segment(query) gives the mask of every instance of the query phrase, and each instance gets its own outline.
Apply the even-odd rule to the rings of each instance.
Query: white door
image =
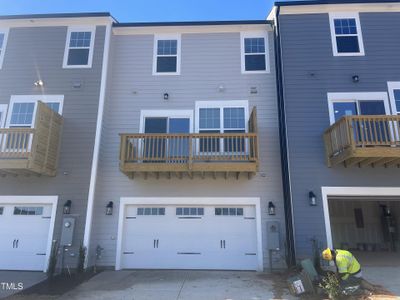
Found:
[[[254,206],[200,206],[170,205],[166,206],[126,205],[125,210],[122,240],[121,267],[126,268],[182,269],[220,269],[243,270],[257,270],[258,262],[255,208]]]
[[[51,217],[51,211],[52,205],[34,204],[0,204],[0,270],[22,270],[43,271],[46,263],[46,252],[48,240]]]

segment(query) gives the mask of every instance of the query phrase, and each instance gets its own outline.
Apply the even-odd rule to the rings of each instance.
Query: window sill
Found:
[[[93,67],[90,65],[63,65],[63,69],[89,69]]]
[[[163,76],[180,75],[180,72],[163,72],[165,73],[161,72],[153,72],[153,74],[151,75],[156,76]]]
[[[361,52],[359,53],[334,53],[333,56],[336,57],[344,57],[348,56],[346,57],[357,56],[365,56],[365,53]]]

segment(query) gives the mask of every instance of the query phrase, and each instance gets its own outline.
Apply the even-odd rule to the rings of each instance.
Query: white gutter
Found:
[[[112,23],[109,23],[106,27],[104,48],[103,53],[102,69],[100,90],[98,112],[97,117],[95,138],[91,171],[86,217],[83,244],[86,249],[86,256],[84,265],[86,269],[88,265],[88,257],[92,224],[93,214],[94,199],[95,195],[95,190],[97,178],[97,173],[100,147],[103,116],[105,100],[109,57]]]

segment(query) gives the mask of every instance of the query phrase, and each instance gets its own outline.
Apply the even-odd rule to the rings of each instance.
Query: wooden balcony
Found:
[[[185,173],[192,179],[194,174],[198,174],[203,177],[207,174],[212,174],[215,178],[218,173],[222,173],[227,177],[233,173],[238,178],[241,173],[246,173],[249,177],[257,171],[258,167],[258,140],[256,120],[256,112],[254,109],[249,124],[249,133],[204,133],[182,134],[120,134],[121,141],[120,150],[120,170],[132,179],[135,174],[142,173],[146,179],[149,173],[153,174],[158,178],[161,174],[165,174],[170,179],[172,174],[181,178]]]
[[[56,175],[63,118],[43,103],[39,102],[37,107],[34,128],[0,128],[0,174],[25,175],[34,174],[52,176]]]
[[[400,167],[400,116],[393,116],[384,115],[380,116],[347,116],[342,118],[326,130],[324,135],[327,163],[329,167],[344,163],[345,167],[356,165],[360,167],[369,166],[383,166],[387,167],[394,166]]]

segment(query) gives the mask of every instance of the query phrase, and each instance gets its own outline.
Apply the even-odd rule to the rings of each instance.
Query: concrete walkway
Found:
[[[75,299],[84,299],[103,300],[110,299],[149,300],[153,299],[162,300],[223,300],[227,299],[238,300],[292,299],[285,288],[287,282],[280,280],[273,280],[274,276],[262,273],[250,272],[204,271],[138,270],[133,271],[106,271],[101,273],[75,289],[63,295],[60,299],[66,300]]]
[[[26,289],[43,281],[47,278],[46,274],[43,272],[18,271],[0,271],[0,299],[1,299],[14,294],[18,292],[22,289]]]

